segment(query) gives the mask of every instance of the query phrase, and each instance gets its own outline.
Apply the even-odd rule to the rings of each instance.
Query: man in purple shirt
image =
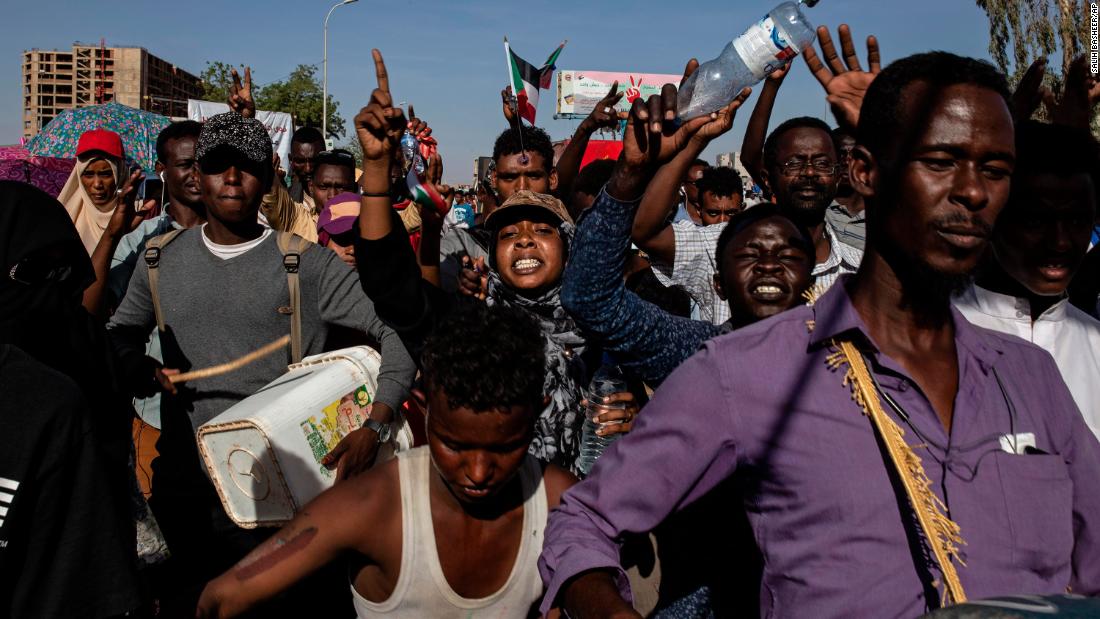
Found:
[[[665,380],[628,435],[603,455],[586,481],[567,492],[549,522],[540,564],[547,587],[543,611],[558,603],[574,617],[633,617],[627,581],[619,565],[619,541],[627,534],[648,531],[730,477],[742,491],[743,504],[765,563],[760,592],[761,615],[772,617],[914,617],[943,604],[945,578],[878,436],[840,370],[826,362],[839,340],[855,344],[865,361],[883,408],[918,457],[946,516],[960,527],[962,541],[953,564],[966,597],[974,599],[1007,594],[1100,593],[1100,446],[1087,428],[1050,355],[1021,340],[969,325],[950,305],[951,292],[965,285],[985,250],[994,220],[1006,202],[1015,155],[1007,86],[1002,75],[989,64],[939,51],[900,59],[873,79],[861,108],[854,109],[858,143],[851,166],[852,183],[867,204],[867,248],[859,273],[843,279],[812,306],[797,308],[713,340]],[[684,142],[680,132],[661,121],[675,116],[673,97],[634,106],[621,158],[606,191],[625,201],[642,194],[654,168]]]

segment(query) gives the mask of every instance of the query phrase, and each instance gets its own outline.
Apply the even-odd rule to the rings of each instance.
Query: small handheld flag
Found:
[[[537,68],[518,56],[511,49],[506,36],[504,43],[509,72],[509,79],[517,104],[517,111],[521,117],[534,126],[540,89],[549,89],[551,85],[551,76],[556,67],[555,63],[567,41],[563,41],[551,54],[541,68]]]

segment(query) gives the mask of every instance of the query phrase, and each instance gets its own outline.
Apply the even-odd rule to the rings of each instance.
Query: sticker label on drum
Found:
[[[326,406],[321,410],[319,415],[312,415],[301,423],[301,428],[322,475],[330,479],[334,478],[336,471],[328,469],[321,464],[324,457],[350,432],[361,427],[369,417],[372,405],[371,397],[365,384]]]

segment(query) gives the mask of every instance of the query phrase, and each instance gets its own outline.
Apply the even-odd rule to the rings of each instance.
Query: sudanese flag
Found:
[[[566,42],[565,40],[555,49],[541,68],[537,68],[514,53],[511,49],[506,37],[504,43],[509,69],[509,81],[517,101],[518,114],[534,126],[540,89],[549,89],[551,85],[551,76],[555,68],[555,63]]]

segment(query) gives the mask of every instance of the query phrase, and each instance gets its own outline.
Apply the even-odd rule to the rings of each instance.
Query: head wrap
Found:
[[[124,168],[121,160],[110,157],[98,151],[91,151],[77,158],[77,163],[57,198],[63,204],[89,256],[93,253],[109,222],[114,211],[113,207],[103,212],[95,205],[80,178],[88,166],[97,161],[105,161],[110,165],[115,181],[116,189],[121,187],[121,172]]]
[[[582,356],[586,348],[586,341],[579,328],[561,305],[560,295],[561,285],[560,280],[536,297],[529,296],[503,283],[495,266],[495,238],[490,244],[490,271],[488,277],[488,304],[493,305],[499,304],[523,310],[537,321],[546,340],[547,371],[543,391],[551,400],[537,418],[534,438],[528,451],[541,461],[552,462],[577,474],[579,470],[576,465],[580,450],[580,435],[584,416],[580,405],[587,372]],[[574,228],[570,220],[560,222],[559,229],[563,242],[563,260],[567,255]]]

